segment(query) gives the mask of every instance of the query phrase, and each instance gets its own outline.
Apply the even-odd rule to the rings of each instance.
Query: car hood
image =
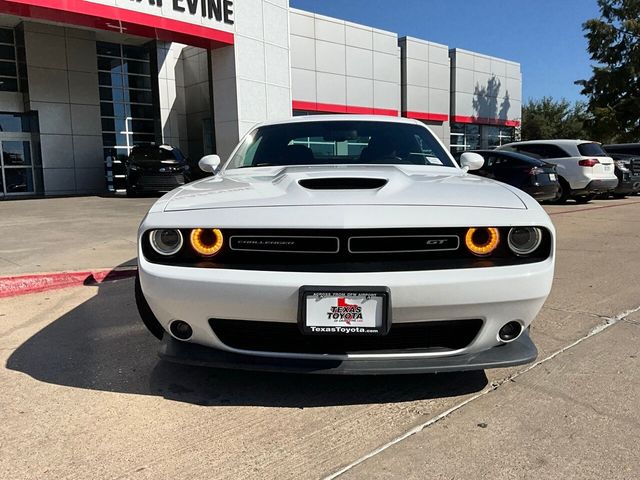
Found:
[[[294,206],[317,205],[393,205],[438,206],[526,209],[525,205],[516,194],[500,183],[465,173],[461,170],[449,167],[381,166],[332,166],[328,167],[266,167],[231,171],[184,186],[165,199],[164,211],[177,211],[225,208]]]

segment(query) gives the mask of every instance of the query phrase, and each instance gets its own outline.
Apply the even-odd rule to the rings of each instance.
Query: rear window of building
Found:
[[[599,157],[603,157],[607,156],[607,154],[599,143],[584,143],[578,145],[578,150],[582,156]]]

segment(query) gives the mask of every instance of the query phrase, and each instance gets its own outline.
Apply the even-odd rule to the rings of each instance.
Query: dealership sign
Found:
[[[160,16],[207,27],[228,30],[234,25],[234,0],[86,0],[93,3],[112,6],[137,12]]]
[[[205,48],[215,48],[234,43],[235,10],[234,2],[243,0],[0,0],[0,13],[5,13],[61,23],[111,31],[162,40],[179,42]]]

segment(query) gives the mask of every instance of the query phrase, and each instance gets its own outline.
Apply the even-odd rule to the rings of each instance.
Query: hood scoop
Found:
[[[357,190],[378,189],[384,186],[388,183],[388,179],[380,178],[346,177],[328,177],[326,178],[321,178],[303,179],[298,182],[301,187],[311,190]]]

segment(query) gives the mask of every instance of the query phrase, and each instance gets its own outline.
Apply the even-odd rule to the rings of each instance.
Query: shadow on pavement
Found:
[[[97,295],[51,323],[20,346],[7,360],[7,368],[24,373],[40,381],[66,386],[103,391],[158,396],[181,402],[209,406],[258,406],[303,408],[325,406],[398,402],[457,396],[479,391],[487,385],[487,378],[483,371],[432,375],[365,377],[313,376],[260,373],[186,366],[160,361],[157,356],[158,341],[147,332],[138,315],[135,304],[132,278],[99,285]]]

